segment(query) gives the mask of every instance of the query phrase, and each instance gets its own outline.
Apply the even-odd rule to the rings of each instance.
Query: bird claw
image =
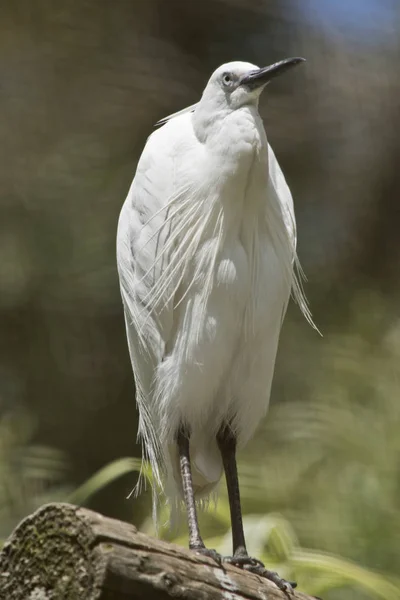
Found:
[[[247,570],[271,581],[282,591],[288,596],[292,595],[294,593],[294,589],[298,586],[296,582],[289,582],[282,578],[275,572],[259,566],[253,567],[250,565],[243,567]]]
[[[266,569],[264,565],[260,560],[244,555],[238,555],[236,556],[224,557],[223,561],[242,568],[245,570],[272,581],[279,589],[289,596],[293,594],[294,590],[297,586],[297,582],[289,582],[280,577],[276,572]]]
[[[222,565],[222,557],[217,551],[213,549],[209,549],[205,547],[193,547],[192,550],[198,554],[204,556],[211,558],[220,566]]]
[[[236,566],[245,568],[250,567],[256,567],[265,568],[264,564],[259,560],[246,555],[236,555],[231,556],[223,557],[223,561]]]

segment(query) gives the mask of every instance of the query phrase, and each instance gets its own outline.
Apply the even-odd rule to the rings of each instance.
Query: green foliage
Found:
[[[270,512],[270,514],[245,514],[244,519],[244,528],[250,554],[259,558],[270,568],[277,570],[284,578],[297,581],[300,589],[314,596],[323,596],[324,600],[334,599],[336,590],[340,590],[340,598],[344,600],[373,599],[398,600],[400,592],[400,580],[395,577],[384,576],[371,569],[364,568],[351,561],[327,552],[322,552],[302,547],[290,522],[281,515]],[[215,548],[223,555],[229,555],[231,551],[231,540],[229,507],[224,490],[216,508],[200,515],[201,527],[202,531],[211,529],[223,531],[222,535],[205,537],[205,542],[208,547]],[[162,532],[163,537],[181,545],[187,545],[187,535],[172,537],[166,524]],[[151,522],[147,519],[142,528],[151,534],[155,533]],[[167,509],[160,517],[167,524]],[[207,520],[212,522],[211,528]]]
[[[31,419],[24,413],[7,413],[0,420],[0,540],[4,540],[19,521],[40,506],[49,501],[63,501],[70,490],[65,483],[68,471],[67,461],[63,454],[55,449],[36,445],[31,442],[33,427]]]
[[[67,501],[72,504],[83,505],[95,494],[121,476],[129,473],[141,471],[141,460],[134,458],[128,457],[115,460],[102,468],[69,495]]]

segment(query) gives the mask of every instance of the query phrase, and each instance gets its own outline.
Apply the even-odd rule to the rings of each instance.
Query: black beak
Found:
[[[282,60],[267,67],[266,67],[250,72],[242,78],[240,84],[248,86],[251,89],[266,85],[270,80],[291,68],[305,61],[305,59],[300,57],[295,57]]]

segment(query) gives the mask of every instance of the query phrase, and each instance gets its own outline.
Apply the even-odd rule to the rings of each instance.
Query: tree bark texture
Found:
[[[170,543],[151,538],[141,533],[132,525],[105,517],[92,511],[67,504],[47,504],[22,521],[5,544],[0,555],[0,600],[166,600],[173,598],[192,600],[283,600],[289,598],[268,581],[230,565],[219,566],[212,560]],[[310,600],[310,597],[298,592],[291,596],[292,600]]]

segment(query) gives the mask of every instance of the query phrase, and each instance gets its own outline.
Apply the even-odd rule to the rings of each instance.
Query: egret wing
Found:
[[[274,198],[273,208],[280,213],[281,218],[276,220],[277,225],[273,234],[277,242],[282,248],[289,248],[289,255],[286,251],[286,264],[282,265],[288,278],[290,274],[292,295],[299,306],[306,319],[313,328],[319,331],[313,321],[306,297],[303,290],[302,281],[305,277],[296,253],[297,235],[293,199],[291,193],[279,164],[270,145],[268,146],[269,190],[270,196]],[[287,307],[287,302],[283,309],[282,322],[285,315]],[[284,224],[284,230],[280,230],[278,223],[280,222]],[[289,239],[289,245],[282,243],[285,237]],[[285,252],[281,252],[280,255],[285,257]]]
[[[136,397],[139,410],[139,435],[142,439],[145,456],[150,460],[155,478],[161,484],[162,453],[157,434],[157,412],[154,402],[153,387],[156,370],[163,358],[170,336],[173,318],[173,294],[171,290],[172,282],[165,284],[161,290],[159,285],[168,266],[168,243],[170,232],[170,213],[169,198],[174,197],[173,180],[173,160],[170,147],[163,143],[163,137],[160,129],[149,138],[139,162],[134,180],[120,214],[117,236],[117,261],[129,349],[136,385]]]
[[[296,225],[293,199],[289,188],[279,164],[270,145],[268,145],[268,162],[270,182],[279,198],[279,201],[282,208],[282,213],[285,225],[289,235],[293,250],[295,255],[297,240]]]

